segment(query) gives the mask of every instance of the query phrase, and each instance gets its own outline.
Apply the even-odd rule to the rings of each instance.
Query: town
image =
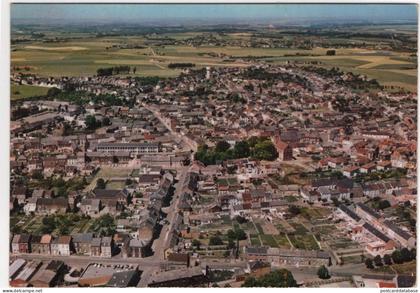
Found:
[[[136,75],[144,65],[102,66],[93,74],[42,75],[12,65],[10,80],[12,87],[46,89],[41,93],[12,101],[10,116],[10,244],[9,281],[11,287],[302,287],[404,288],[416,286],[417,132],[417,92],[387,85],[369,76],[334,67],[317,66],[317,62],[289,60],[275,64],[264,58],[242,58],[239,62],[232,57],[225,66],[172,61],[166,66],[180,74],[165,77]],[[181,39],[171,39],[171,44],[193,46],[238,46],[245,51],[250,45],[264,48],[317,47],[323,43],[292,41],[249,42],[218,40],[212,33]],[[166,46],[168,39],[157,34],[146,38],[146,46]],[[121,44],[118,49],[143,50],[142,46]],[[336,50],[325,44],[327,55],[335,56]],[[411,37],[400,50],[412,49]],[[367,43],[360,48],[372,50]]]

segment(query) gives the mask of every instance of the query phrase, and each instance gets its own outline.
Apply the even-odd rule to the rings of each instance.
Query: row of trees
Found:
[[[271,272],[260,277],[259,278],[251,277],[246,278],[244,282],[241,287],[281,287],[285,288],[292,287],[298,287],[296,281],[293,276],[291,272],[285,269],[280,269]]]
[[[89,130],[95,130],[95,129],[103,126],[107,126],[111,125],[111,121],[110,121],[109,117],[103,117],[102,120],[99,120],[94,117],[96,116],[91,115],[87,115],[85,119],[86,128]]]
[[[367,268],[372,269],[376,266],[376,267],[380,267],[384,265],[401,264],[405,262],[408,262],[416,259],[416,249],[414,248],[410,250],[408,248],[404,248],[400,250],[395,250],[391,255],[387,254],[386,253],[382,259],[382,257],[378,255],[373,258],[373,260],[369,258],[365,260],[365,264]]]
[[[215,148],[210,149],[206,144],[199,147],[197,152],[195,155],[195,159],[206,165],[210,165],[220,163],[226,160],[233,159],[237,159],[250,157],[257,160],[268,160],[273,161],[279,156],[274,145],[268,138],[258,137],[252,137],[247,140],[240,141],[235,144],[233,148],[224,140],[218,142]]]
[[[33,173],[31,178],[36,181],[32,181],[31,184],[34,188],[42,188],[47,190],[54,189],[53,197],[67,197],[68,193],[72,191],[82,190],[87,184],[87,180],[84,176],[80,177],[74,177],[66,181],[61,177],[49,177],[45,178],[41,171],[37,171]]]
[[[195,67],[195,64],[193,63],[170,63],[169,65],[168,63],[168,68],[174,69],[172,68],[186,68]]]
[[[129,74],[131,70],[131,67],[126,65],[121,65],[123,66],[119,66],[104,68],[98,68],[97,71],[97,75],[100,76],[108,76],[122,74]],[[136,67],[133,67],[132,71],[134,75],[136,72]]]

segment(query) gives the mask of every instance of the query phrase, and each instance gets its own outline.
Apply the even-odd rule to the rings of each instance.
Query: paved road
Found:
[[[168,224],[163,226],[159,238],[156,239],[153,244],[154,255],[149,258],[151,262],[161,264],[165,263],[164,256],[164,251],[170,247],[170,241],[171,239],[170,232],[179,227],[175,227],[175,219],[178,213],[178,208],[177,208],[181,198],[181,194],[183,193],[183,186],[187,177],[187,175],[191,167],[185,167],[180,170],[178,181],[175,186],[175,190],[174,195],[169,208],[168,209],[169,211],[166,218],[168,220]],[[159,271],[159,266],[154,267],[152,266],[143,271],[142,277],[137,287],[146,287],[151,276]]]
[[[150,258],[122,258],[117,256],[110,258],[97,257],[87,256],[79,256],[75,255],[67,256],[63,256],[31,254],[11,254],[11,257],[22,258],[28,260],[38,260],[45,261],[56,260],[60,260],[70,265],[81,266],[91,263],[119,264],[130,264],[139,265],[140,268],[145,267],[158,267],[165,262]]]

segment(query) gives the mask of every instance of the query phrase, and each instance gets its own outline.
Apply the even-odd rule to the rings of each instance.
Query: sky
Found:
[[[417,8],[415,4],[404,4],[400,5],[384,4],[229,4],[119,4],[12,4],[11,13],[12,21],[25,19],[44,23],[57,21],[77,23],[78,22],[102,22],[106,21],[113,22],[143,22],[176,19],[179,23],[197,20],[202,20],[218,22],[229,20],[246,22],[247,20],[260,21],[274,21],[295,23],[303,20],[310,21],[329,20],[345,22],[349,20],[356,21],[380,22],[387,21],[417,21]]]

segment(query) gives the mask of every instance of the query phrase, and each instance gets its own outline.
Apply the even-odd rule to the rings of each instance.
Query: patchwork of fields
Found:
[[[355,48],[336,48],[336,56],[326,56],[327,48],[315,48],[311,50],[260,48],[247,48],[228,46],[219,47],[215,46],[202,46],[198,48],[184,45],[180,46],[171,45],[163,46],[150,46],[143,37],[105,37],[99,38],[87,37],[64,42],[48,43],[34,42],[30,44],[13,45],[12,50],[12,66],[23,68],[27,66],[26,71],[35,73],[44,76],[83,76],[95,74],[98,68],[119,65],[136,66],[136,76],[153,76],[170,77],[178,75],[181,71],[180,69],[167,68],[170,63],[195,63],[197,68],[208,66],[218,67],[225,66],[244,67],[250,64],[249,58],[257,59],[276,64],[281,64],[287,61],[298,61],[304,64],[313,61],[318,61],[317,66],[330,67],[338,67],[343,70],[363,74],[376,79],[384,85],[400,86],[410,90],[416,90],[417,76],[417,58],[401,52],[377,51]],[[166,36],[176,39],[189,38],[195,34],[183,33],[175,33]],[[248,37],[245,35],[229,34],[223,37],[232,39]]]

